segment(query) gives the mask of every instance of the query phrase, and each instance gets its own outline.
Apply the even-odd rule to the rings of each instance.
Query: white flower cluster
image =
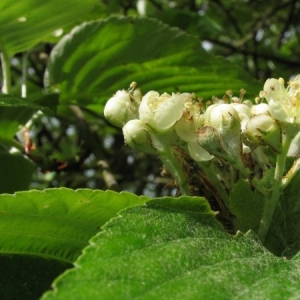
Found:
[[[118,91],[107,103],[104,110],[105,117],[113,124],[123,129],[125,141],[130,147],[159,156],[163,161],[174,165],[176,158],[184,171],[180,172],[174,166],[173,175],[179,177],[188,169],[184,166],[193,162],[202,169],[206,161],[211,161],[215,165],[214,170],[221,168],[228,169],[233,168],[245,178],[263,173],[267,165],[271,163],[268,157],[270,150],[275,155],[282,152],[282,141],[285,137],[289,125],[297,128],[293,132],[293,141],[290,146],[289,155],[296,156],[300,154],[299,135],[300,113],[300,76],[296,76],[285,89],[283,79],[267,79],[263,90],[255,101],[243,100],[245,91],[241,90],[240,98],[234,97],[231,91],[227,91],[223,99],[213,99],[212,103],[200,101],[193,93],[166,93],[160,94],[156,91],[150,91],[143,96],[135,83],[131,84],[129,90]],[[234,172],[223,176],[224,170],[216,171],[217,177],[223,182],[225,190],[230,190],[233,186],[229,178]],[[255,164],[261,166],[258,172]],[[226,163],[231,167],[224,167]]]
[[[235,214],[231,196],[231,191],[241,182],[247,184],[249,189],[260,195],[265,203],[260,223],[256,225],[260,239],[264,241],[270,226],[272,217],[279,200],[282,191],[300,169],[300,74],[288,83],[286,88],[282,78],[276,79],[272,78],[267,80],[262,91],[255,101],[243,100],[245,91],[241,89],[239,97],[234,97],[231,91],[227,91],[223,99],[213,98],[213,101],[202,101],[191,93],[166,93],[160,94],[156,91],[150,91],[143,96],[135,83],[131,84],[129,90],[118,91],[107,103],[104,110],[105,117],[113,124],[122,128],[126,144],[135,149],[158,156],[162,161],[166,169],[173,177],[182,194],[205,196],[223,218],[227,220]],[[288,155],[295,158],[293,166],[286,172],[286,159]],[[238,221],[232,223],[239,228],[240,217],[236,215]],[[269,189],[271,181],[274,188]],[[274,174],[273,178],[269,179],[270,174]]]

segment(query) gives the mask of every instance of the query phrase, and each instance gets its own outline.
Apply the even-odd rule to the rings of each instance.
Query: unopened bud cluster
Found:
[[[128,90],[118,91],[107,103],[104,110],[105,117],[114,125],[122,128],[126,144],[135,149],[158,156],[169,170],[182,193],[193,195],[203,195],[203,187],[218,201],[220,210],[225,214],[229,212],[228,201],[230,192],[238,180],[242,178],[248,181],[251,186],[264,195],[264,188],[260,181],[268,168],[275,167],[275,158],[282,150],[282,142],[285,138],[287,128],[293,127],[294,139],[288,152],[290,156],[299,156],[300,152],[299,140],[300,112],[300,76],[297,76],[285,86],[283,79],[268,79],[265,84],[263,90],[255,100],[244,99],[245,90],[241,90],[239,97],[235,97],[231,91],[226,92],[222,100],[214,97],[212,101],[204,101],[191,93],[159,93],[155,91],[149,91],[144,96],[133,82]]]

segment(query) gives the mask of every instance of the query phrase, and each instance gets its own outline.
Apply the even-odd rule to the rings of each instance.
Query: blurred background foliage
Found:
[[[158,159],[133,150],[125,145],[121,130],[112,126],[104,119],[101,106],[98,111],[72,104],[68,108],[60,107],[55,115],[35,114],[28,127],[19,131],[15,138],[24,145],[23,154],[27,161],[26,171],[15,172],[13,163],[9,164],[4,145],[0,145],[0,159],[7,164],[1,164],[8,170],[1,175],[0,192],[13,192],[28,187],[38,189],[53,187],[83,188],[125,190],[138,194],[146,194],[152,196],[175,194],[174,182],[167,176],[162,176],[163,169]],[[99,11],[93,10],[84,20],[102,18],[117,14],[127,16],[145,16],[160,20],[164,23],[182,30],[196,37],[207,52],[225,58],[245,70],[262,84],[267,77],[283,77],[287,79],[293,74],[298,74],[300,65],[300,25],[299,21],[300,9],[300,1],[295,0],[272,2],[259,0],[255,1],[247,0],[182,0],[174,1],[152,0],[99,0]],[[25,58],[25,69],[27,77],[27,95],[38,98],[45,89],[44,76],[52,49],[59,39],[52,36],[46,42],[35,45],[27,51],[14,54],[11,60],[12,92],[16,94],[20,93]],[[19,185],[8,185],[13,180],[9,171],[13,170],[18,177]],[[75,25],[69,23],[68,31]],[[128,88],[121,85],[119,89]],[[78,22],[84,21],[78,18]],[[18,166],[21,162],[15,162]]]

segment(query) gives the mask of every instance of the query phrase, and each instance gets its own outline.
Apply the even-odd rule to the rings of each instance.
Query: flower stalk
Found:
[[[2,68],[3,78],[3,83],[2,92],[5,94],[11,94],[11,77],[10,62],[10,58],[8,54],[5,50],[6,49],[2,49],[0,56]]]
[[[288,151],[292,141],[295,135],[294,131],[294,127],[286,123],[285,129],[285,133],[283,134],[282,149],[281,153],[277,154],[273,186],[271,196],[266,198],[266,200],[260,225],[258,232],[258,235],[261,241],[264,243],[270,227],[275,210],[279,202],[281,196],[282,188],[282,183],[286,160]]]

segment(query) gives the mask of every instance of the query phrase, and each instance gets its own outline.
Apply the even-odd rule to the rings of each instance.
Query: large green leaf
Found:
[[[77,103],[82,106],[97,103],[96,109],[106,100],[119,89],[127,88],[132,81],[137,81],[144,92],[155,89],[161,92],[194,92],[206,99],[211,99],[212,95],[223,96],[228,89],[233,90],[237,95],[242,87],[254,94],[260,91],[256,81],[251,80],[245,71],[223,59],[212,56],[203,49],[198,39],[176,28],[171,28],[157,20],[145,18],[121,17],[113,17],[106,20],[90,21],[75,28],[56,45],[51,54],[48,67],[48,76],[45,81],[51,86],[60,89],[63,101]]]
[[[148,202],[146,206],[135,207],[122,212],[120,217],[113,220],[105,225],[104,230],[91,240],[91,245],[86,248],[83,255],[77,260],[75,268],[68,271],[55,282],[54,291],[44,294],[43,300],[71,299],[75,300],[96,299],[181,299],[290,299],[298,297],[300,290],[300,266],[299,257],[290,261],[274,256],[263,247],[254,236],[250,234],[236,237],[230,235],[223,230],[210,211],[205,200],[200,198],[182,197],[178,199],[160,199]]]
[[[148,197],[139,197],[129,193],[123,193],[119,194],[111,191],[106,192],[98,190],[93,191],[88,189],[75,191],[64,188],[59,189],[49,189],[42,191],[19,192],[14,195],[0,194],[0,254],[11,255],[16,254],[31,255],[35,255],[46,258],[51,258],[72,263],[87,244],[89,239],[99,231],[101,226],[118,213],[121,209],[135,205],[144,203]]]
[[[18,1],[4,0],[0,0],[0,7],[1,14],[0,19],[0,51],[5,50],[10,55],[26,50],[43,40],[48,39],[48,35],[55,30],[67,27],[73,26],[91,18],[93,16],[97,15],[96,12],[100,11],[99,8],[100,1],[94,0],[87,0],[83,2],[79,0],[50,0],[41,2],[40,0],[22,0]]]

